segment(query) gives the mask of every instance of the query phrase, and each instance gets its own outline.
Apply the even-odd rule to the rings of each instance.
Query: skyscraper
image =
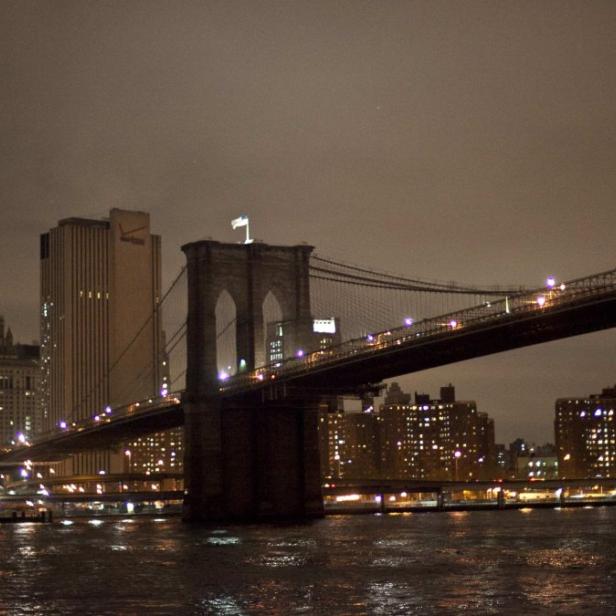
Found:
[[[600,394],[594,394],[584,398],[564,398],[556,400],[555,434],[559,473],[562,478],[599,477],[616,477],[616,386],[603,389]]]
[[[52,430],[62,422],[79,421],[101,413],[104,409],[159,394],[162,382],[162,338],[160,316],[156,309],[160,299],[161,277],[161,258],[160,237],[151,233],[148,213],[112,209],[107,220],[72,218],[61,220],[56,227],[41,235],[41,386],[42,430]],[[121,471],[125,466],[123,452],[103,451],[77,455],[63,465],[61,472],[66,475]]]
[[[312,323],[312,330],[310,338],[306,343],[306,348],[302,349],[293,348],[293,338],[290,334],[293,329],[294,323],[281,321],[266,323],[266,364],[277,363],[299,354],[303,355],[313,352],[324,352],[330,347],[338,345],[342,342],[339,318],[330,318],[313,318]]]
[[[0,316],[0,446],[10,445],[21,439],[29,440],[37,428],[37,397],[39,357],[39,347],[35,345],[15,344],[10,328],[5,331],[4,317]]]

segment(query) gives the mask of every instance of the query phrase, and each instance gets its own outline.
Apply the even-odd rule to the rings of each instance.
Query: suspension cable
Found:
[[[521,286],[516,288],[511,287],[503,288],[495,286],[489,287],[479,288],[468,285],[457,285],[454,283],[446,283],[405,277],[368,269],[359,266],[342,263],[316,255],[312,255],[311,259],[337,267],[368,274],[374,277],[380,277],[395,281],[404,285],[399,288],[414,287],[408,290],[414,290],[429,291],[429,288],[434,288],[443,289],[449,292],[460,292],[457,290],[462,290],[468,293],[472,293],[484,295],[510,295],[517,294],[524,291],[524,287]],[[353,276],[345,272],[330,272],[342,276],[348,277]],[[310,269],[319,270],[316,266],[311,265]]]

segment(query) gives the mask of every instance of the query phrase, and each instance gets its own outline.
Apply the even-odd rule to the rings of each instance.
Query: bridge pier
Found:
[[[303,401],[289,400],[261,402],[234,400],[230,401],[203,397],[197,400],[186,399],[184,404],[186,421],[184,521],[193,522],[221,522],[320,517],[323,513],[318,445],[317,401]]]

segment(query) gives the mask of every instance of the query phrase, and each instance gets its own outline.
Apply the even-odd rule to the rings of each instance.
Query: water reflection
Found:
[[[409,516],[339,516],[304,525],[231,526],[214,529],[182,525],[178,519],[142,518],[75,520],[73,524],[6,525],[0,529],[0,614],[19,616],[27,614],[127,614],[207,614],[286,615],[442,614],[463,612],[471,614],[565,614],[612,613],[616,607],[616,508],[567,511],[535,510],[531,516],[516,511],[428,514]]]

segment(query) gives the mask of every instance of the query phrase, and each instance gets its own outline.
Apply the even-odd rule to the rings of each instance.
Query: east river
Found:
[[[304,525],[261,525],[202,528],[183,525],[179,519],[133,518],[78,519],[71,524],[7,524],[0,526],[0,615],[173,615],[210,614],[233,615],[267,614],[285,616],[291,614],[355,615],[366,614],[616,614],[616,506],[588,509],[578,509],[335,516]]]

